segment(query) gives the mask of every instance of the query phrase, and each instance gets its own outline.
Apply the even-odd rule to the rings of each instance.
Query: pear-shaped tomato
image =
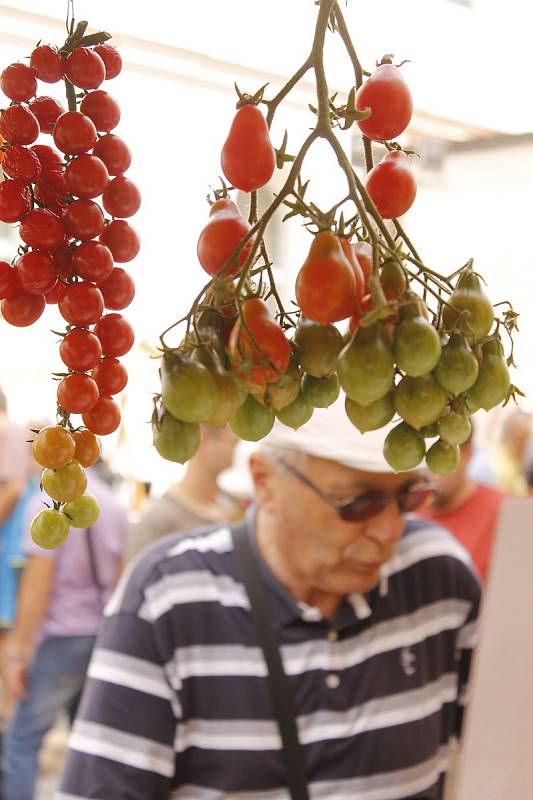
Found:
[[[434,371],[434,375],[441,386],[447,391],[454,395],[458,395],[467,390],[475,383],[479,372],[479,364],[477,359],[461,334],[453,334],[443,349],[440,359]]]
[[[420,311],[419,304],[415,302],[407,305],[401,311],[401,321],[395,330],[393,342],[393,352],[397,366],[408,375],[417,377],[431,371],[438,363],[441,353],[440,337],[436,329],[425,319]]]
[[[367,328],[361,328],[357,333],[354,339],[345,348],[341,354],[339,361],[338,373],[341,385],[348,396],[362,405],[367,405],[383,398],[392,388],[394,381],[394,364],[391,353],[382,338],[380,326],[375,324]]]
[[[395,260],[391,258],[385,260],[382,265],[380,273],[380,281],[385,297],[389,300],[393,300],[404,294],[407,289],[407,280],[405,272],[401,265]]]
[[[447,395],[431,374],[416,377],[404,376],[394,390],[394,402],[396,410],[405,421],[414,428],[419,429],[436,422],[443,415],[447,402]]]
[[[209,220],[201,232],[197,243],[197,254],[201,265],[208,274],[215,275],[221,270],[250,229],[250,224],[241,214],[235,203],[228,197],[215,201],[211,207]],[[229,265],[224,274],[229,275],[235,274],[248,256],[253,242],[248,241],[238,256]]]
[[[163,458],[178,463],[185,463],[195,454],[199,447],[201,438],[200,424],[180,421],[167,412],[162,414],[159,418],[153,420],[153,442],[156,449]]]
[[[428,450],[426,454],[426,463],[431,472],[440,477],[444,477],[456,471],[459,465],[460,459],[459,446],[450,444],[445,441],[438,439]]]
[[[484,292],[479,279],[472,269],[468,268],[461,273],[454,290],[443,310],[442,318],[445,330],[459,330],[476,342],[482,341],[490,331],[494,320],[494,312],[493,307],[488,297]]]
[[[467,393],[468,402],[487,411],[504,401],[508,395],[510,387],[510,379],[508,367],[503,357],[501,343],[496,340],[491,340],[482,346],[482,359],[477,380]]]
[[[293,402],[276,412],[277,418],[286,426],[296,430],[307,422],[313,414],[314,408],[306,403],[302,395],[300,393]]]
[[[385,458],[391,467],[397,472],[414,469],[423,460],[425,453],[425,445],[424,440],[420,433],[404,422],[396,426],[388,433],[384,443],[383,452]]]
[[[218,400],[218,387],[212,373],[202,364],[174,355],[167,354],[164,358],[161,372],[162,380],[162,398],[165,408],[174,416],[181,421],[191,423],[206,422],[214,411]]]
[[[243,303],[242,310],[244,326],[239,319],[235,324],[230,335],[229,346],[230,359],[242,380],[262,386],[269,382],[276,382],[287,369],[290,355],[290,344],[281,328],[270,316],[266,303],[259,298],[250,298]]]
[[[403,151],[395,150],[388,153],[368,174],[366,180],[366,188],[378,211],[384,219],[393,219],[401,216],[406,213],[413,203],[416,196],[417,189],[414,174],[411,168],[408,156]]]
[[[316,378],[307,374],[302,379],[301,393],[304,400],[309,406],[316,408],[327,408],[336,400],[340,392],[340,386],[337,374],[335,373],[322,378]]]
[[[359,302],[365,293],[372,270],[372,249],[367,242],[358,242],[354,244],[350,243],[344,236],[339,238],[342,249],[354,272],[356,291],[356,296]]]
[[[451,445],[459,445],[466,441],[470,436],[472,432],[472,423],[468,417],[456,411],[450,411],[450,413],[442,417],[438,422],[438,434],[442,440]]]
[[[390,63],[382,63],[359,89],[356,96],[356,108],[361,111],[369,107],[371,113],[367,118],[356,121],[363,134],[373,140],[380,141],[390,140],[400,135],[408,125],[412,116],[413,104],[410,90],[399,69]]]
[[[343,252],[338,238],[330,231],[320,231],[314,238],[307,258],[299,272],[296,281],[296,298],[303,315],[313,321],[323,325],[345,319],[355,311],[356,282],[353,269]]]
[[[250,441],[258,441],[268,434],[272,428],[275,420],[275,415],[273,410],[259,403],[250,395],[237,410],[231,418],[229,422],[229,427],[238,438]]]
[[[345,400],[345,408],[347,416],[354,426],[362,433],[372,430],[379,429],[388,423],[394,415],[395,411],[391,392],[379,400],[364,406],[356,402],[347,396]]]
[[[275,151],[271,143],[267,123],[261,111],[257,106],[250,104],[245,104],[238,109],[223,147],[221,155],[221,164],[224,175],[233,186],[246,192],[254,191],[266,184],[272,176],[276,165],[276,156]]]
[[[324,377],[336,370],[339,354],[343,347],[343,339],[339,330],[333,324],[321,325],[301,317],[294,335],[295,353],[297,361],[305,372],[317,378]]]

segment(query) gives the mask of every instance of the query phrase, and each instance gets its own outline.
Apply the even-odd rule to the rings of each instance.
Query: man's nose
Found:
[[[366,520],[364,530],[364,535],[384,545],[390,545],[396,543],[400,538],[403,532],[404,524],[404,516],[399,510],[397,502],[392,499],[382,511]]]

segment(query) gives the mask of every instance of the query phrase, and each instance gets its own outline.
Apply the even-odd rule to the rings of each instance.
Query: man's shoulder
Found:
[[[187,534],[173,533],[163,537],[142,551],[128,566],[107,609],[107,613],[115,613],[119,611],[137,613],[146,602],[147,596],[169,592],[181,581],[182,586],[196,579],[206,587],[208,582],[231,572],[233,543],[230,528],[226,525],[218,524],[208,526]]]
[[[436,523],[420,518],[412,517],[407,520],[405,532],[395,553],[388,565],[388,576],[397,576],[400,580],[404,578],[411,580],[416,572],[419,577],[428,578],[428,582],[440,586],[444,592],[466,591],[473,594],[478,594],[480,589],[479,578],[469,553],[449,531]]]

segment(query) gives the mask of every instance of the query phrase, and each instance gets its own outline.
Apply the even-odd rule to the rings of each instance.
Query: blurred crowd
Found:
[[[29,534],[30,521],[46,500],[39,487],[39,468],[31,458],[32,431],[47,423],[37,419],[23,426],[11,422],[6,398],[0,388],[0,726],[4,800],[25,800],[34,797],[42,741],[60,713],[73,720],[104,608],[125,566],[154,542],[168,534],[200,528],[219,521],[239,521],[253,496],[245,459],[232,432],[204,425],[200,449],[177,480],[158,496],[152,496],[149,485],[139,486],[133,494],[120,491],[124,480],[102,460],[89,470],[89,487],[100,503],[100,517],[91,530],[72,530],[65,544],[57,550],[43,551],[33,543]],[[445,478],[432,478],[438,490],[431,504],[416,513],[448,529],[468,551],[484,584],[489,576],[490,558],[501,505],[507,496],[533,494],[533,431],[531,414],[517,408],[509,409],[489,445],[474,435],[461,446],[461,464],[456,473]],[[126,508],[120,497],[144,498],[133,508]]]

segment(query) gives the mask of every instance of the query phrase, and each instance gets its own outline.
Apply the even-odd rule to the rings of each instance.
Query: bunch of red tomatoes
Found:
[[[297,323],[288,322],[295,312],[274,318],[250,272],[259,264],[256,231],[224,189],[216,198],[197,243],[198,262],[212,278],[201,303],[194,305],[188,332],[178,348],[164,348],[161,395],[153,416],[154,444],[163,457],[180,462],[188,460],[200,445],[200,423],[230,427],[239,438],[256,442],[268,434],[276,419],[295,430],[309,420],[315,409],[329,407],[344,391],[346,415],[361,433],[386,426],[395,417],[400,421],[385,437],[384,455],[395,471],[414,469],[424,458],[434,474],[446,475],[458,468],[460,446],[471,434],[470,415],[480,408],[489,409],[508,398],[511,386],[492,307],[470,262],[460,273],[448,298],[432,315],[423,299],[412,288],[412,277],[400,252],[386,255],[363,235],[348,233],[339,218],[319,226],[296,280]],[[386,146],[386,156],[365,175],[364,187],[381,220],[394,220],[408,210],[416,197],[416,185],[408,154],[391,140],[403,133],[412,115],[412,97],[399,69],[386,57],[356,93],[357,123],[363,135]],[[276,152],[271,144],[267,122],[254,98],[242,97],[221,154],[221,168],[228,183],[243,192],[253,192],[270,181],[276,166]],[[272,271],[267,294],[273,294]]]
[[[88,527],[99,510],[93,497],[84,494],[87,484],[84,468],[96,463],[100,449],[96,437],[116,431],[122,417],[115,397],[127,385],[128,373],[120,359],[133,347],[134,329],[120,312],[130,304],[136,291],[130,274],[120,265],[134,259],[140,248],[139,235],[127,220],[139,209],[141,198],[137,186],[125,174],[131,164],[131,153],[125,141],[113,132],[122,117],[117,100],[100,86],[120,73],[123,64],[116,48],[103,42],[86,47],[82,38],[74,45],[71,36],[60,50],[45,43],[34,48],[28,63],[14,63],[5,68],[0,77],[0,87],[11,103],[0,112],[1,162],[4,178],[0,184],[0,221],[18,225],[21,244],[14,262],[0,261],[0,293],[2,317],[13,326],[27,326],[37,321],[48,303],[56,305],[66,325],[58,351],[66,370],[57,375],[58,424],[39,431],[32,445],[35,458],[44,468],[42,486],[54,502],[54,507],[41,511],[32,524],[32,537],[44,547],[56,546],[68,535],[69,526]],[[68,110],[54,97],[38,94],[39,81],[50,85],[64,80],[69,101]],[[81,415],[81,425],[74,425],[70,415]]]

